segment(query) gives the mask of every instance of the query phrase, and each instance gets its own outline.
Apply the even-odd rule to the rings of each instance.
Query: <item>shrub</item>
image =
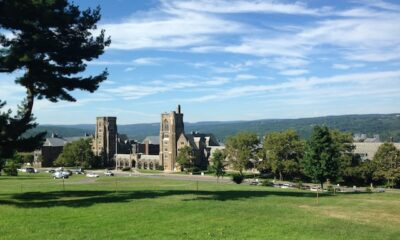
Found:
[[[262,181],[261,184],[263,186],[273,186],[273,182],[269,181],[271,180],[266,179]]]
[[[156,170],[163,171],[164,171],[164,167],[162,165],[158,165],[157,163],[156,168]]]
[[[371,187],[367,187],[366,190],[367,193],[372,193],[372,191]]]
[[[327,191],[331,193],[335,192],[334,191],[334,187],[331,185],[330,184],[327,188]]]
[[[124,171],[130,171],[132,169],[129,167],[125,167],[120,170]]]
[[[3,173],[4,171],[5,175],[12,176],[16,176],[18,175],[17,166],[17,165],[13,163],[15,162],[7,162],[4,168],[3,169]]]
[[[240,184],[243,182],[244,178],[244,176],[240,174],[234,174],[232,177],[232,179],[235,183]]]

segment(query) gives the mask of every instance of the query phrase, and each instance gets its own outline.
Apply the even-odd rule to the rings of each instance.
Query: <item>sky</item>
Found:
[[[383,113],[400,113],[400,2],[375,0],[342,1],[316,0],[305,1],[255,0],[195,0],[191,1],[163,0],[136,1],[126,0],[111,1],[75,0],[82,10],[100,5],[102,16],[97,29],[105,29],[107,35],[111,36],[112,43],[100,58],[87,63],[88,67],[83,75],[97,74],[107,67],[110,76],[94,94],[75,90],[72,94],[79,100],[73,103],[65,102],[52,103],[46,100],[36,100],[34,107],[34,114],[39,124],[68,124],[95,123],[96,116],[116,116],[119,124],[159,122],[160,113],[175,110],[177,105],[181,104],[185,122],[297,118],[333,115]],[[0,75],[0,99],[5,100],[12,109],[25,97],[24,89],[13,83],[18,72]]]

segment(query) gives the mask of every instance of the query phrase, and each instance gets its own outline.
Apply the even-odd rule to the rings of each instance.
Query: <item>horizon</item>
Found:
[[[393,115],[400,116],[400,112],[398,113],[388,113],[380,114],[382,113],[361,114],[356,114],[334,115],[329,115],[312,117],[290,118],[278,118],[262,119],[244,120],[240,120],[218,121],[202,121],[192,122],[184,121],[184,123],[192,124],[205,123],[211,123],[215,122],[219,123],[240,122],[262,121],[281,120],[293,120],[308,119],[319,118],[338,117],[349,116],[380,115]],[[93,123],[88,123],[66,124],[51,124],[53,123],[47,124],[48,123],[43,124],[39,124],[39,125],[46,126],[64,126],[85,125],[96,125],[95,121],[95,119]],[[129,123],[118,123],[118,116],[107,116],[110,117],[117,117],[117,125],[130,125],[151,124],[160,124],[160,122],[151,122]],[[98,116],[101,117],[103,116]]]
[[[108,67],[109,77],[94,94],[78,91],[71,92],[78,101],[74,103],[61,101],[56,103],[36,99],[33,109],[34,115],[40,125],[59,125],[92,124],[96,116],[107,115],[117,116],[120,124],[140,124],[159,121],[160,113],[173,111],[178,104],[182,105],[186,120],[190,123],[202,122],[251,121],[274,119],[295,119],[331,116],[370,114],[390,114],[399,111],[400,93],[400,3],[393,1],[284,1],[231,1],[223,0],[217,1],[197,0],[187,1],[171,0],[137,1],[119,0],[118,4],[104,0],[75,0],[75,4],[82,10],[100,5],[102,17],[98,24],[98,29],[105,29],[105,34],[111,37],[112,43],[99,58],[87,63],[88,67],[83,76],[97,74]],[[25,90],[13,81],[23,72],[15,72],[11,74],[0,74],[0,98],[7,101],[6,107],[15,110],[25,95]]]

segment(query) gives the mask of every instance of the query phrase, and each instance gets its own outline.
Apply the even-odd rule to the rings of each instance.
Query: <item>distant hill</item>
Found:
[[[228,136],[241,131],[250,131],[255,132],[262,137],[267,132],[279,131],[291,128],[297,130],[302,138],[309,138],[313,126],[318,125],[326,125],[329,127],[353,133],[365,133],[370,136],[378,133],[383,141],[388,140],[392,137],[396,142],[400,141],[400,114],[368,114],[366,115],[353,115],[331,116],[310,118],[290,119],[273,119],[246,121],[216,122],[185,123],[185,128],[186,132],[197,131],[207,133],[213,133],[216,137],[222,141]],[[49,136],[53,132],[65,137],[82,136],[86,133],[94,134],[95,128],[95,124],[80,124],[76,125],[41,125],[30,132],[47,131]],[[147,124],[138,124],[118,125],[118,133],[127,134],[129,138],[141,140],[150,135],[159,135],[159,123],[151,123]]]

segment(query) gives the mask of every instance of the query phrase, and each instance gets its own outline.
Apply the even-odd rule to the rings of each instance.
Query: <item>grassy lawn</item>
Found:
[[[23,175],[16,177],[0,176],[0,239],[164,239],[326,239],[400,239],[400,193],[396,192],[361,194],[342,194],[334,196],[323,195],[320,199],[320,205],[316,204],[315,193],[297,190],[277,189],[269,187],[201,182],[197,183],[200,190],[196,191],[196,182],[134,177],[101,177],[97,179],[91,179],[78,175],[65,180],[65,191],[62,191],[62,180],[54,180],[44,173],[33,175]]]
[[[159,170],[145,169],[137,169],[135,170],[141,173],[147,173],[156,174],[160,174],[164,172]]]

